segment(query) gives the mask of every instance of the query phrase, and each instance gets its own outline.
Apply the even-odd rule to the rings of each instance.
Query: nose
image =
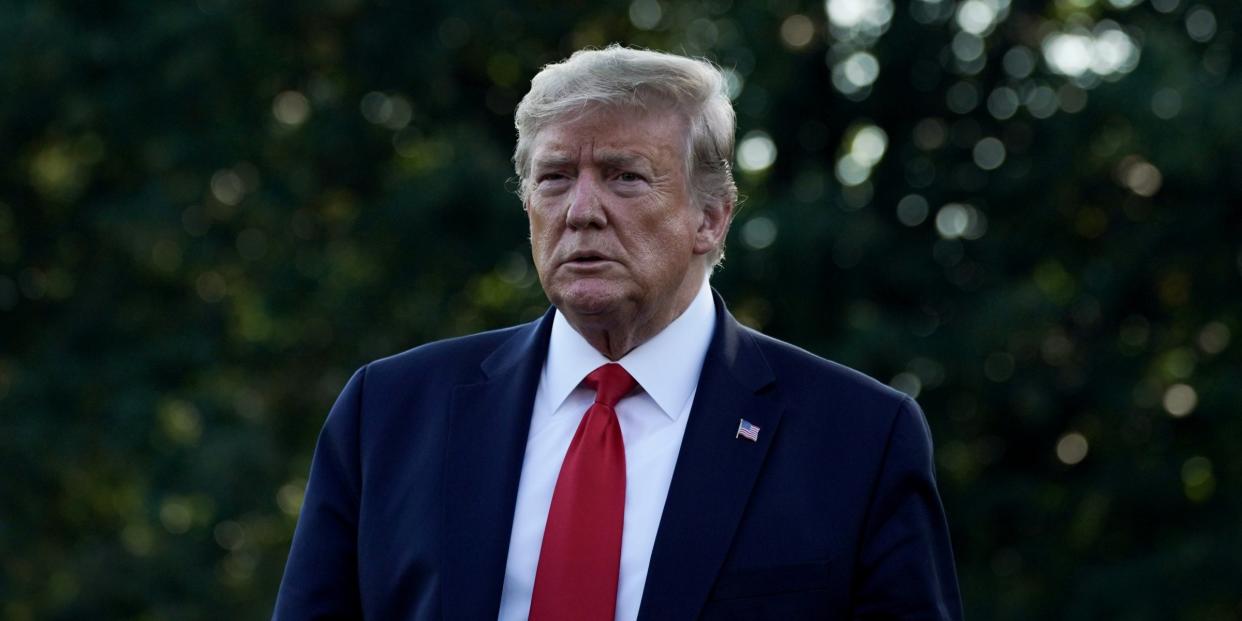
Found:
[[[585,172],[577,176],[570,194],[570,203],[566,216],[566,223],[569,228],[577,230],[593,227],[603,227],[608,223],[603,201],[605,200],[604,189],[598,179],[592,174]]]

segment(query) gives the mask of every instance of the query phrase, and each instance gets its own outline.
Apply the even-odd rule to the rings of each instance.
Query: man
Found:
[[[321,435],[276,609],[280,619],[808,619],[812,618],[957,619],[960,605],[946,524],[934,481],[929,431],[915,402],[869,378],[738,325],[706,282],[722,251],[737,195],[730,170],[735,122],[721,73],[706,62],[616,46],[577,54],[540,72],[518,108],[515,160],[536,269],[553,308],[534,323],[430,344],[367,365],[353,376],[331,412]]]

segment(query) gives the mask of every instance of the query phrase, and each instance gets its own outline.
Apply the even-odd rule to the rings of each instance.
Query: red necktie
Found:
[[[596,390],[595,401],[587,410],[571,442],[560,471],[547,519],[533,590],[529,621],[556,621],[568,619],[587,621],[612,621],[615,615],[625,498],[625,456],[623,438],[614,408],[617,402],[636,386],[635,380],[618,364],[608,363],[586,376],[585,385]]]

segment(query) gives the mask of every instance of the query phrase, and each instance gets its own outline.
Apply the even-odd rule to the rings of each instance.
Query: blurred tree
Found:
[[[734,225],[726,267],[713,279],[739,316],[756,327],[873,374],[921,400],[933,427],[969,617],[997,619],[1240,619],[1242,420],[1230,414],[1242,398],[1242,357],[1234,340],[1242,327],[1242,147],[1239,3],[1168,0],[919,0],[551,2],[398,3],[339,0],[278,5],[222,0],[167,5],[17,1],[0,5],[0,148],[0,320],[0,517],[3,618],[264,618],[269,613],[298,509],[315,435],[338,389],[359,364],[427,341],[531,319],[547,305],[529,261],[524,218],[511,191],[512,110],[535,71],[583,46],[621,42],[713,58],[728,71],[739,117],[737,169],[746,200]]]

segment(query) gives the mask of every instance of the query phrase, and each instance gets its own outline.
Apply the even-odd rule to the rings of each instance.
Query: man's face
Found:
[[[541,129],[532,144],[532,184],[525,205],[529,216],[533,257],[543,288],[552,302],[579,328],[624,329],[653,321],[661,326],[673,319],[693,297],[705,276],[705,256],[725,232],[719,218],[693,204],[686,174],[687,123],[680,115],[659,110],[645,111],[605,108]]]

